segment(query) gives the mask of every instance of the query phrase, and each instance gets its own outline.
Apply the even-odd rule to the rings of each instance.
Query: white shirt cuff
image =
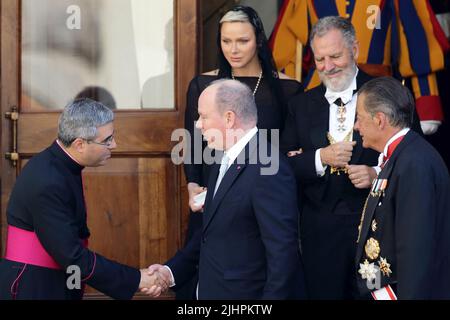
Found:
[[[315,153],[315,164],[316,172],[317,176],[321,177],[324,176],[325,172],[325,171],[327,167],[322,165],[322,163],[320,155],[320,150],[322,149],[317,149]]]
[[[172,272],[170,268],[166,265],[162,266],[164,267],[169,271],[171,278],[171,285],[170,283],[169,287],[172,287],[176,285],[175,282],[175,280]]]
[[[379,166],[373,166],[372,168],[375,170],[377,175],[379,175],[380,171],[381,171],[381,167]]]

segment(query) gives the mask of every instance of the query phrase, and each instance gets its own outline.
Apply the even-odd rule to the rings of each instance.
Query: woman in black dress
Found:
[[[298,82],[281,73],[277,72],[264,30],[262,22],[255,10],[245,6],[236,6],[225,14],[220,21],[218,29],[218,35],[217,39],[219,68],[195,77],[190,83],[187,95],[187,105],[185,113],[185,128],[190,132],[190,157],[184,167],[188,185],[189,203],[191,211],[188,229],[187,240],[191,237],[194,231],[201,227],[202,219],[202,206],[194,203],[194,196],[204,191],[208,180],[210,166],[195,159],[194,153],[205,150],[206,143],[194,142],[194,137],[199,140],[202,134],[195,127],[195,122],[198,118],[198,99],[201,93],[212,81],[222,78],[230,78],[238,80],[248,85],[253,92],[258,111],[258,129],[269,129],[268,138],[270,139],[272,129],[283,129],[286,112],[287,102],[292,96],[303,91],[302,85]],[[178,293],[178,297],[191,298],[192,291],[195,287],[195,279],[188,295]],[[202,145],[202,150],[195,150],[193,145]]]

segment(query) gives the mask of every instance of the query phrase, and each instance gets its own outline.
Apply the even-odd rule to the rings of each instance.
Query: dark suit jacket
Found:
[[[167,263],[174,275],[177,286],[182,285],[195,271],[196,262],[199,262],[199,299],[283,299],[304,297],[304,291],[298,241],[298,217],[295,179],[285,159],[279,158],[279,171],[274,175],[263,175],[261,170],[270,166],[262,164],[264,159],[259,157],[262,141],[257,141],[259,136],[255,135],[243,150],[245,157],[245,163],[234,162],[228,169],[213,200],[212,195],[218,174],[219,164],[213,168],[208,185],[208,190],[204,213],[203,227],[190,242]],[[272,161],[277,157],[279,151],[274,151]]]
[[[17,278],[19,282],[16,298],[21,299],[79,299],[83,296],[81,290],[69,290],[66,285],[66,268],[71,265],[79,265],[83,282],[116,299],[130,299],[138,289],[140,278],[140,270],[111,261],[97,254],[82,246],[81,239],[89,238],[89,232],[86,222],[86,211],[82,187],[81,174],[83,167],[74,162],[55,141],[51,146],[31,159],[24,168],[17,180],[12,192],[7,209],[7,218],[8,224],[24,230],[34,231],[45,249],[62,268],[62,270],[51,269],[5,260],[0,261],[0,299],[12,299],[11,286]],[[22,269],[23,273],[18,277]]]
[[[323,177],[317,177],[315,166],[315,153],[317,149],[328,146],[327,133],[329,129],[329,103],[324,97],[326,90],[325,85],[321,85],[295,97],[289,102],[289,111],[284,132],[282,136],[280,149],[284,153],[302,148],[303,154],[288,159],[294,170],[303,198],[302,204],[314,211],[323,212],[331,212],[339,199],[343,199],[354,213],[360,213],[367,190],[356,189],[346,175],[341,175],[340,181],[331,182],[329,166]],[[363,149],[361,137],[358,132],[354,130],[352,139],[358,143],[354,147],[350,164],[362,164],[373,166],[377,164],[378,153],[370,149]],[[372,78],[359,69],[357,80],[357,89]]]
[[[381,288],[390,283],[399,299],[450,299],[450,182],[447,168],[436,150],[415,132],[410,131],[397,147],[378,178],[388,180],[384,196],[370,196],[364,218],[360,240],[358,244],[356,259],[357,271],[365,260],[378,266],[381,257],[387,260],[392,271],[389,275],[381,273]],[[377,258],[372,259],[368,257],[364,248],[369,238],[373,238],[378,242],[380,250]],[[359,292],[366,296],[369,292],[366,281],[357,273]],[[376,228],[372,227],[372,221],[376,221]]]

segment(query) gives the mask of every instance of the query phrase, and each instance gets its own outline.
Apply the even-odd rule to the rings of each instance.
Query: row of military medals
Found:
[[[367,257],[374,262],[369,263],[369,259],[365,259],[364,263],[360,263],[360,268],[358,271],[362,278],[371,281],[375,279],[377,271],[381,271],[384,276],[389,277],[393,271],[390,268],[391,264],[387,260],[387,258],[380,257],[381,248],[378,240],[371,236],[366,242],[364,249]],[[384,197],[388,181],[387,179],[377,179],[372,182],[371,190],[365,202],[361,218],[360,224],[358,228],[359,231],[357,243],[360,240],[362,225],[365,215],[369,198],[371,197],[378,198]],[[377,230],[378,226],[376,221],[374,218],[371,224],[371,229],[374,234]],[[381,206],[381,199],[379,199],[378,206]],[[378,261],[378,265],[374,264]],[[380,259],[376,261],[379,257]]]
[[[346,111],[347,113],[346,107],[343,103],[341,99],[338,100],[340,100],[340,104],[337,109],[338,132],[345,132],[347,128],[346,127],[345,123],[346,117]],[[347,174],[347,170],[346,168],[342,168],[330,166],[330,174],[336,174],[340,176],[341,172]],[[328,131],[327,136],[328,140],[330,144],[330,145],[335,143],[337,142],[329,132]],[[353,130],[350,130],[346,136],[344,137],[343,141],[351,141],[352,133],[353,135]]]

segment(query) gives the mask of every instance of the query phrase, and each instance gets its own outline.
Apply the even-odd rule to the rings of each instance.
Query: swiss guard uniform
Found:
[[[5,258],[0,261],[0,300],[7,299],[82,299],[85,283],[115,299],[131,299],[137,290],[140,280],[140,271],[107,259],[87,248],[87,240],[90,234],[86,222],[86,214],[81,175],[83,167],[73,160],[67,152],[55,141],[51,146],[31,159],[26,165],[17,180],[11,195],[7,210],[8,231]],[[72,282],[68,277],[76,274],[76,269],[66,269],[70,266],[75,266],[80,272],[81,285],[77,288],[75,278]]]
[[[350,19],[355,29],[357,38],[360,44],[360,49],[357,66],[371,76],[390,75],[397,66],[402,77],[411,79],[413,91],[416,99],[416,107],[421,121],[428,120],[442,121],[443,113],[438,91],[435,72],[444,69],[444,55],[450,49],[450,45],[435,16],[427,0],[366,0],[362,1],[350,0],[285,0],[283,7],[271,38],[274,58],[278,68],[284,70],[287,75],[295,77],[297,41],[305,47],[308,43],[310,28],[321,18],[328,16],[339,16]],[[304,82],[308,89],[315,87],[321,82],[313,67]],[[381,13],[377,24],[376,13]]]
[[[381,171],[374,181],[361,218],[356,258],[357,286],[362,297],[387,300],[404,299],[450,299],[450,183],[448,171],[437,151],[415,132],[404,129],[391,139]]]

